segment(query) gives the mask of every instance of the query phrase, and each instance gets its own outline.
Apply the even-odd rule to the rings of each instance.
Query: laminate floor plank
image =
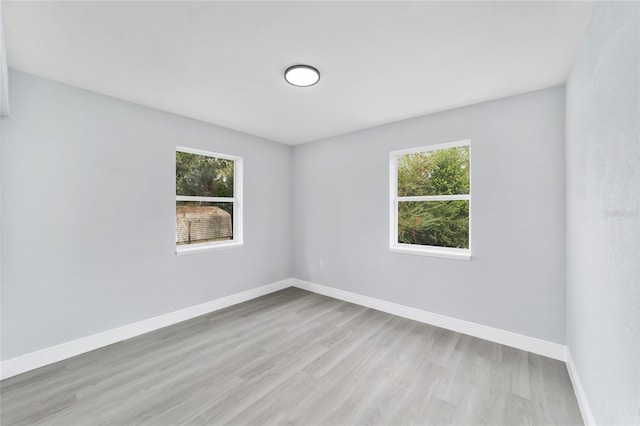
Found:
[[[24,425],[202,425],[206,424],[265,425],[583,425],[565,364],[548,358],[294,288],[289,288],[4,380],[0,384],[0,420],[3,426]]]

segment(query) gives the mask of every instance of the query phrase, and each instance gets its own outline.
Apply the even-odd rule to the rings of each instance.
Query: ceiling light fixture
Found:
[[[318,82],[320,78],[320,74],[318,70],[314,67],[307,65],[295,65],[286,69],[284,75],[285,80],[290,84],[299,87],[308,87],[314,85]]]

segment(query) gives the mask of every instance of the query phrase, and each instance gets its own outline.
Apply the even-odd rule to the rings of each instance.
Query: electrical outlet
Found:
[[[318,263],[320,268],[324,268],[325,266],[325,260],[323,259],[319,259],[319,262]]]

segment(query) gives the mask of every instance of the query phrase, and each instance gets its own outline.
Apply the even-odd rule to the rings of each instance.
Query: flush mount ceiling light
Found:
[[[307,65],[295,65],[286,69],[284,76],[285,80],[292,85],[299,87],[306,87],[311,86],[315,84],[319,81],[320,77],[319,71],[315,68],[311,66]]]

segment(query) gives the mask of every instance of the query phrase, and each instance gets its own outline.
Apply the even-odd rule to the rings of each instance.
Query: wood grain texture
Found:
[[[290,288],[1,381],[1,425],[119,425],[138,424],[159,425],[248,424],[327,425],[347,424],[484,425],[582,425],[582,420],[564,363],[548,358],[297,289]]]

